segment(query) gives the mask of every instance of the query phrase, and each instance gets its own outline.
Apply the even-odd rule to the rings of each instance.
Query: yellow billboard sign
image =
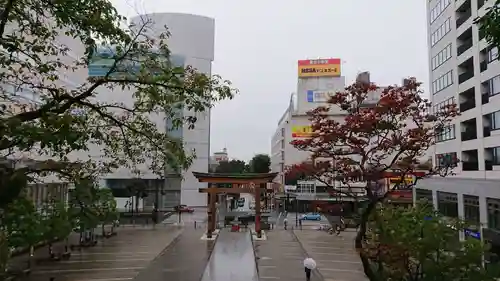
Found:
[[[319,77],[336,77],[341,75],[341,59],[320,59],[318,60],[302,60],[298,61],[298,78]]]
[[[292,138],[309,138],[313,136],[313,131],[311,126],[293,126],[292,129]]]

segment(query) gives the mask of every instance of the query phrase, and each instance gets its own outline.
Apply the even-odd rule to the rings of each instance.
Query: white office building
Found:
[[[285,177],[284,175],[286,167],[294,164],[298,164],[310,158],[310,153],[298,150],[289,143],[293,140],[307,137],[311,133],[310,129],[311,123],[308,119],[307,112],[320,106],[327,105],[328,98],[335,93],[345,88],[345,77],[341,76],[332,76],[328,77],[299,77],[297,83],[297,92],[291,94],[289,104],[279,121],[278,120],[277,128],[271,140],[271,172],[279,172],[275,182],[285,185]],[[331,109],[330,114],[333,116],[337,115],[342,116],[345,114],[339,107],[338,110]]]
[[[431,198],[435,207],[448,216],[459,217],[487,226],[491,229],[500,229],[500,94],[500,63],[498,59],[498,49],[490,46],[479,31],[478,26],[473,23],[475,18],[485,14],[486,8],[495,1],[475,0],[432,0],[427,2],[428,22],[429,67],[431,86],[431,94],[434,110],[438,110],[447,103],[456,103],[462,113],[438,138],[432,152],[434,165],[444,164],[451,159],[459,159],[461,163],[454,170],[456,174],[445,178],[432,178],[421,181],[418,186],[417,196]]]
[[[201,172],[208,172],[209,165],[210,131],[210,109],[203,113],[197,113],[197,121],[193,130],[187,125],[172,131],[172,124],[162,116],[157,116],[156,120],[160,130],[169,130],[171,135],[182,139],[185,145],[186,154],[195,151],[196,157],[189,169],[182,172],[181,176],[166,171],[166,180],[159,179],[149,171],[144,171],[140,178],[151,188],[151,195],[144,199],[144,207],[152,207],[158,200],[158,205],[161,209],[183,204],[190,206],[207,206],[206,194],[199,192],[199,188],[205,187],[207,183],[201,183],[192,175],[192,171]],[[215,21],[211,18],[189,14],[171,13],[153,13],[132,18],[132,22],[140,24],[146,20],[151,20],[153,24],[149,35],[158,35],[166,31],[165,25],[172,36],[168,39],[168,45],[172,55],[172,59],[177,65],[191,66],[210,76],[214,52]],[[107,186],[121,188],[128,184],[127,181],[134,177],[128,170],[120,169],[114,173],[107,176],[105,180]],[[108,98],[115,99],[130,96],[123,92],[115,90],[109,94]],[[196,113],[183,110],[178,113],[182,116],[192,116]]]

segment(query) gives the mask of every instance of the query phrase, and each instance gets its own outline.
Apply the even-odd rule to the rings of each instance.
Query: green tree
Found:
[[[493,46],[491,47],[500,47],[500,0],[496,0],[494,1],[488,1],[484,4],[490,7],[486,8],[486,12],[483,16],[476,19],[475,22],[479,27],[479,33],[486,38],[487,42]]]
[[[498,268],[492,268],[488,272],[482,265],[484,255],[487,248],[477,239],[469,238],[463,241],[459,241],[459,233],[464,231],[466,224],[460,221],[451,221],[443,217],[436,212],[428,204],[420,204],[416,207],[408,208],[379,204],[376,210],[372,213],[364,249],[376,274],[376,280],[440,281],[469,280],[494,281],[499,275]]]
[[[55,200],[48,201],[50,202],[45,203],[42,209],[42,227],[46,229],[42,232],[44,235],[44,240],[49,243],[49,252],[52,253],[52,242],[56,239],[65,239],[67,244],[67,239],[71,233],[73,229],[74,224],[67,205],[63,202]]]
[[[241,174],[247,172],[247,165],[244,161],[240,160],[238,160],[232,159],[234,160],[226,161],[221,161],[218,166],[217,166],[215,171],[218,173],[230,173]]]
[[[2,228],[4,227],[0,227],[0,280],[4,279],[7,267],[7,264],[9,260],[10,254],[10,250],[7,239],[7,235],[5,229]]]
[[[167,45],[169,34],[167,28],[162,32],[154,32],[156,39],[145,36],[151,33],[152,21],[145,16],[140,23],[124,27],[126,19],[119,14],[109,0],[96,0],[79,2],[40,0],[2,0],[0,15],[0,82],[0,101],[6,102],[0,109],[0,157],[10,157],[11,161],[0,161],[3,181],[54,172],[72,182],[84,175],[107,173],[119,167],[129,168],[137,174],[147,171],[152,171],[161,177],[167,168],[188,168],[195,154],[184,150],[183,143],[158,126],[151,116],[164,116],[176,128],[186,123],[192,127],[200,115],[221,99],[232,98],[235,91],[228,82],[216,75],[208,76],[189,66],[179,66],[173,58]],[[97,77],[91,77],[84,82],[74,81],[78,85],[69,85],[65,77],[78,76],[99,56],[110,67]],[[13,183],[1,186],[1,194],[9,194],[8,198],[2,196],[2,208],[16,198],[21,191],[18,185]],[[15,164],[26,160],[14,155],[38,155],[49,161],[39,161],[38,165]],[[72,38],[82,44],[72,49],[61,42]],[[104,157],[96,158],[83,152],[99,148]],[[124,98],[119,100],[109,98],[110,92],[123,94]],[[109,55],[105,58],[97,50],[108,47]],[[33,95],[33,101],[17,98],[25,94]],[[192,113],[182,116],[178,114],[180,110]]]
[[[90,177],[86,178],[81,178],[76,182],[75,187],[72,191],[69,202],[69,211],[71,219],[74,223],[73,228],[80,233],[80,241],[83,241],[85,235],[92,235],[94,230],[99,223],[99,214],[97,206],[98,197],[98,188],[93,178]]]
[[[251,172],[254,173],[268,173],[270,170],[270,165],[271,163],[269,155],[265,154],[256,154],[252,159],[249,164]]]
[[[97,200],[97,205],[99,217],[102,229],[102,235],[105,236],[105,224],[109,224],[113,225],[118,218],[118,214],[116,202],[114,196],[109,188],[100,188],[97,194],[98,202]]]
[[[10,249],[29,248],[31,255],[34,250],[34,246],[43,241],[45,228],[42,223],[41,217],[34,205],[32,201],[24,197],[19,197],[5,208],[3,215],[2,222],[5,228],[7,235],[7,239]]]

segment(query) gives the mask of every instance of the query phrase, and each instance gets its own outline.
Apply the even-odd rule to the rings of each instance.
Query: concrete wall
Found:
[[[297,84],[297,108],[295,114],[300,115],[305,115],[309,111],[326,104],[325,102],[312,102],[308,101],[308,91],[327,92],[335,93],[335,92],[344,90],[346,82],[345,77],[329,77],[307,78],[299,78]],[[337,112],[337,110],[332,110],[332,113]]]
[[[172,13],[152,13],[131,19],[132,21],[139,22],[145,18],[151,19],[154,23],[153,34],[156,35],[166,30],[162,27],[167,26],[171,36],[168,41],[169,47],[173,54],[178,54],[185,58],[185,65],[191,65],[199,71],[206,74],[211,74],[211,66],[214,59],[215,20],[207,17],[188,14]],[[169,180],[165,188],[175,192],[168,193],[176,198],[180,199],[179,204],[185,204],[191,206],[206,206],[206,195],[198,192],[199,188],[206,187],[206,183],[199,183],[192,174],[192,171],[203,172],[208,172],[210,149],[210,109],[205,112],[197,114],[198,120],[195,125],[195,129],[189,130],[186,125],[182,130],[182,137],[184,141],[186,152],[194,151],[197,156],[191,167],[182,174],[183,180],[179,181],[174,179]],[[194,115],[195,113],[184,110],[184,116]],[[172,201],[174,198],[166,199]]]

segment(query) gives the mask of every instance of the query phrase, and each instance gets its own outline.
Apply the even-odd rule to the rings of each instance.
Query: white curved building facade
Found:
[[[166,25],[171,35],[167,43],[173,55],[183,57],[185,66],[189,65],[210,76],[214,54],[215,21],[211,18],[191,14],[169,13],[154,13],[140,16],[132,19],[133,23],[145,18],[152,20],[153,24],[152,32],[157,35],[165,31]],[[182,180],[175,176],[167,176],[160,206],[168,207],[180,204],[185,204],[189,206],[207,206],[206,194],[199,193],[199,188],[205,187],[207,183],[199,183],[196,178],[192,175],[192,171],[203,172],[208,172],[210,151],[210,110],[201,114],[197,114],[198,119],[193,130],[186,126],[171,133],[183,139],[187,154],[195,150],[196,158],[190,168],[182,173]],[[183,116],[195,115],[184,109]]]
[[[140,204],[146,209],[151,209],[156,203],[161,210],[181,204],[192,206],[207,206],[206,194],[200,193],[199,188],[205,187],[207,183],[199,183],[196,178],[192,175],[192,171],[203,172],[208,172],[210,148],[210,109],[205,112],[196,113],[185,110],[178,113],[183,116],[191,116],[196,115],[197,119],[194,129],[190,129],[186,126],[176,129],[172,129],[172,123],[163,116],[152,117],[160,130],[169,131],[172,136],[182,139],[185,145],[186,154],[195,151],[196,157],[188,171],[182,171],[181,176],[165,170],[166,180],[160,179],[145,168],[141,170],[140,180],[148,186],[149,194]],[[147,35],[157,37],[166,31],[165,25],[172,36],[168,39],[168,45],[171,52],[171,60],[176,65],[192,66],[200,72],[210,75],[212,63],[214,56],[214,46],[215,24],[214,19],[197,15],[173,13],[155,13],[137,16],[130,21],[139,26],[147,20],[151,25]],[[105,178],[105,185],[113,190],[116,197],[119,192],[134,183],[133,175],[126,169],[119,169]],[[113,91],[105,95],[107,99],[118,99],[126,103],[125,99],[131,99],[131,92],[129,96],[123,91]],[[119,204],[118,208],[124,208],[131,205],[126,203],[131,200],[125,192],[123,196],[124,204]]]

